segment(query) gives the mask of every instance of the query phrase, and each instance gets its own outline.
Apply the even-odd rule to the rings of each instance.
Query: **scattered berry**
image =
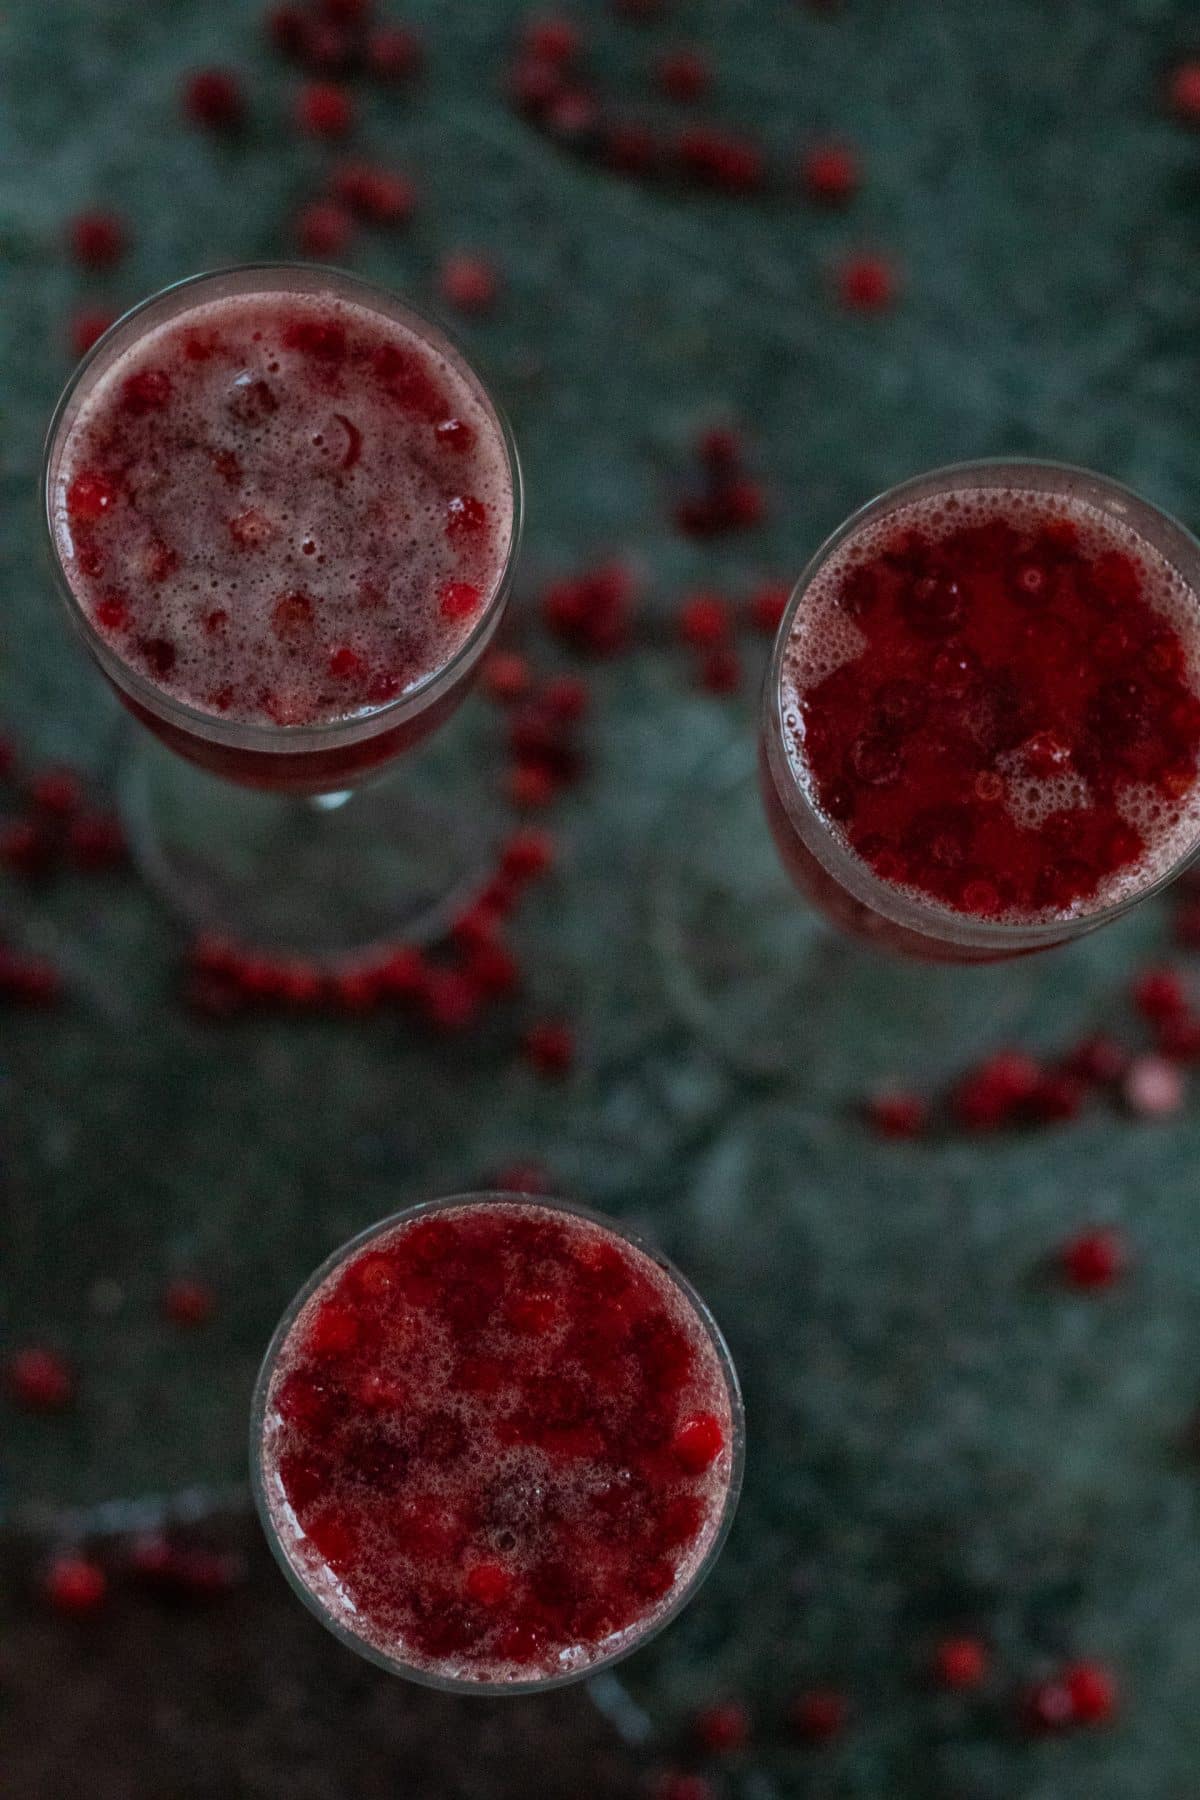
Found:
[[[877,313],[889,310],[897,297],[898,281],[893,267],[881,257],[863,254],[847,258],[837,271],[837,293],[845,310],[862,313]]]
[[[867,1119],[873,1130],[882,1137],[895,1140],[909,1140],[923,1135],[929,1124],[929,1107],[919,1095],[897,1088],[880,1090],[867,1103]]]
[[[1096,1725],[1108,1722],[1116,1711],[1118,1699],[1117,1682],[1112,1672],[1102,1665],[1091,1661],[1079,1661],[1063,1671],[1062,1680],[1070,1697],[1075,1720],[1083,1725]]]
[[[857,155],[849,147],[833,144],[820,144],[807,151],[801,162],[801,179],[805,194],[815,202],[830,206],[840,206],[850,202],[861,185],[861,172]]]
[[[356,162],[342,165],[333,174],[331,186],[334,197],[353,213],[371,223],[396,226],[408,222],[416,208],[417,194],[413,183],[405,176],[377,165]]]
[[[698,594],[686,601],[681,608],[678,617],[678,631],[683,642],[694,648],[704,648],[724,642],[731,634],[732,620],[728,603],[721,597],[710,594]]]
[[[566,65],[576,61],[582,49],[582,39],[578,28],[568,20],[560,17],[545,17],[527,22],[523,29],[521,40],[524,51],[532,57],[552,65]]]
[[[791,590],[783,583],[767,583],[753,592],[747,604],[747,610],[749,621],[753,628],[765,636],[773,637],[778,631],[791,596]]]
[[[575,1061],[575,1039],[571,1028],[564,1022],[542,1021],[530,1027],[523,1038],[523,1049],[526,1060],[537,1073],[547,1078],[562,1078],[571,1072]]]
[[[456,251],[443,259],[438,278],[439,290],[445,302],[460,311],[470,313],[486,312],[494,305],[500,290],[500,277],[493,263],[480,255]]]
[[[115,321],[118,315],[113,309],[99,306],[84,306],[73,314],[69,324],[68,338],[70,349],[77,358],[87,354]]]
[[[331,200],[315,200],[305,207],[298,217],[296,225],[296,240],[301,253],[306,257],[319,260],[339,258],[348,250],[353,236],[353,220],[344,207]]]
[[[721,1755],[740,1749],[748,1741],[750,1733],[750,1721],[745,1707],[735,1700],[709,1706],[697,1714],[693,1722],[693,1735],[700,1746],[710,1754]]]
[[[1186,1011],[1188,1004],[1187,992],[1182,976],[1175,970],[1164,967],[1155,967],[1143,971],[1134,982],[1131,992],[1131,997],[1136,1010],[1146,1019],[1152,1022],[1179,1016]]]
[[[938,1684],[955,1691],[966,1691],[980,1686],[987,1676],[990,1660],[987,1646],[977,1638],[957,1637],[944,1640],[936,1646],[933,1658],[933,1672]]]
[[[700,52],[692,48],[680,48],[663,54],[656,66],[655,77],[658,88],[667,98],[682,104],[692,103],[707,95],[712,85],[712,73],[707,61]]]
[[[353,123],[353,106],[348,92],[337,84],[329,82],[310,82],[301,89],[296,101],[295,116],[299,128],[308,135],[330,139],[344,137],[350,130]]]
[[[75,1398],[75,1381],[65,1360],[54,1351],[39,1347],[30,1347],[13,1354],[5,1372],[6,1385],[13,1402],[30,1412],[49,1412],[65,1410]]]
[[[516,652],[493,650],[486,656],[481,675],[482,686],[489,697],[502,704],[510,704],[526,696],[533,687],[532,671],[526,658]]]
[[[408,80],[420,71],[424,58],[424,47],[418,35],[410,29],[388,25],[375,30],[368,38],[366,49],[366,65],[371,74],[381,80],[393,82]]]
[[[794,1731],[802,1740],[815,1745],[825,1744],[837,1738],[844,1732],[849,1720],[849,1707],[846,1697],[836,1690],[814,1690],[796,1697],[789,1709],[789,1720]]]
[[[1129,1261],[1128,1248],[1122,1235],[1115,1228],[1102,1228],[1081,1233],[1064,1244],[1058,1255],[1064,1278],[1072,1285],[1082,1290],[1099,1290],[1111,1286],[1126,1272]]]
[[[93,1614],[101,1608],[107,1596],[108,1582],[104,1570],[95,1562],[79,1554],[65,1553],[54,1558],[46,1571],[43,1581],[43,1591],[51,1607],[59,1613],[75,1617],[85,1617]]]
[[[237,130],[245,122],[246,106],[242,85],[236,73],[226,68],[209,68],[196,71],[185,79],[181,99],[185,117],[202,128],[216,133]]]
[[[164,1290],[161,1304],[164,1317],[174,1324],[188,1328],[200,1326],[208,1322],[215,1310],[216,1298],[212,1288],[196,1278],[178,1277],[170,1282]]]
[[[80,213],[68,225],[68,240],[72,255],[80,266],[90,269],[107,268],[117,263],[125,253],[128,243],[128,234],[123,220],[115,213],[97,210]]]

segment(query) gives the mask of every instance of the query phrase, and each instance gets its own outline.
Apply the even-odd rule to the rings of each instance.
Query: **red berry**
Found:
[[[1188,1003],[1186,988],[1182,976],[1176,971],[1166,967],[1153,967],[1143,971],[1136,979],[1131,990],[1131,997],[1136,1010],[1147,1020],[1156,1021],[1179,1016],[1186,1011]]]
[[[54,1351],[38,1347],[31,1347],[14,1353],[5,1370],[6,1385],[14,1403],[31,1412],[61,1411],[71,1404],[75,1396],[75,1381],[65,1360]]]
[[[37,1006],[51,1004],[61,996],[62,980],[56,968],[44,958],[25,956],[0,948],[0,998],[24,1005]]]
[[[80,809],[83,799],[83,788],[79,777],[70,769],[59,767],[49,769],[34,778],[30,786],[30,797],[34,805],[43,812],[59,818],[68,818]]]
[[[544,764],[536,762],[518,762],[505,778],[505,790],[511,805],[519,811],[538,811],[549,805],[558,796],[559,780]]]
[[[434,968],[428,970],[421,998],[423,1016],[434,1029],[444,1032],[458,1032],[466,1029],[476,1021],[480,1006],[480,993],[474,982],[461,971]]]
[[[523,880],[540,876],[553,866],[556,854],[554,840],[549,833],[531,827],[512,833],[504,847],[500,866],[503,874],[515,880]]]
[[[83,470],[70,482],[66,497],[68,515],[74,524],[89,524],[97,522],[109,512],[119,496],[119,490],[115,482],[105,475],[93,470]]]
[[[55,845],[53,836],[43,819],[12,819],[0,825],[0,862],[17,872],[27,875],[40,875],[46,872],[54,861]]]
[[[725,695],[739,691],[742,674],[741,664],[736,650],[732,645],[715,645],[707,650],[702,656],[699,667],[699,683],[707,692],[717,695]]]
[[[565,90],[563,73],[555,64],[537,57],[523,56],[509,72],[507,83],[510,99],[517,110],[533,119],[544,119],[552,106],[560,100]]]
[[[85,268],[94,269],[110,267],[119,261],[127,249],[128,235],[123,220],[115,213],[97,210],[80,213],[68,225],[68,238],[71,252],[76,262]]]
[[[438,277],[439,290],[443,299],[458,310],[470,313],[486,312],[494,305],[500,290],[500,276],[494,264],[482,256],[466,252],[454,252],[443,258]]]
[[[748,617],[753,628],[765,636],[773,637],[779,628],[791,596],[791,590],[783,583],[768,583],[754,591],[747,604]]]
[[[82,1617],[92,1615],[101,1608],[107,1596],[108,1582],[103,1569],[95,1562],[79,1554],[65,1553],[54,1558],[46,1571],[43,1582],[43,1590],[48,1601],[55,1611],[69,1616]]]
[[[353,222],[350,215],[342,206],[331,200],[317,200],[305,207],[298,217],[296,224],[296,240],[301,253],[306,257],[318,260],[341,258],[349,248],[353,235]]]
[[[1181,64],[1171,72],[1168,85],[1168,97],[1171,108],[1182,121],[1193,125],[1200,124],[1200,61],[1189,61]]]
[[[555,1191],[555,1184],[549,1172],[544,1165],[534,1162],[523,1162],[509,1165],[497,1171],[487,1185],[498,1192],[537,1195],[549,1195]]]
[[[730,426],[715,426],[703,430],[695,446],[700,460],[713,471],[726,476],[739,465],[742,455],[742,444],[738,432]]]
[[[498,1562],[481,1562],[474,1565],[467,1573],[464,1584],[467,1595],[473,1600],[486,1607],[501,1605],[509,1598],[514,1585],[514,1578],[511,1572]]]
[[[676,147],[679,164],[684,175],[699,185],[733,194],[744,195],[759,190],[764,184],[765,166],[762,152],[756,144],[716,127],[695,125],[681,134]]]
[[[1075,1719],[1082,1724],[1091,1725],[1107,1723],[1116,1711],[1118,1699],[1117,1681],[1111,1671],[1102,1665],[1091,1661],[1081,1661],[1067,1667],[1062,1673],[1062,1680],[1070,1697]]]
[[[84,306],[74,313],[70,321],[68,335],[70,348],[76,357],[85,356],[116,320],[119,314],[111,308],[96,306]]]
[[[1082,1233],[1065,1243],[1058,1254],[1063,1275],[1073,1286],[1085,1290],[1097,1290],[1109,1287],[1126,1272],[1129,1262],[1128,1248],[1122,1235],[1115,1228],[1103,1228]]]
[[[334,972],[330,984],[331,996],[339,1011],[353,1015],[369,1012],[375,1007],[381,996],[379,973],[376,967],[357,965],[340,968]]]
[[[426,962],[420,951],[406,946],[397,946],[381,963],[377,972],[377,978],[381,994],[388,999],[412,1000],[424,993],[428,972]]]
[[[842,305],[846,310],[865,313],[881,312],[890,308],[896,299],[898,284],[894,268],[882,257],[863,254],[846,258],[837,272],[837,289]]]
[[[1156,1026],[1155,1038],[1158,1051],[1171,1062],[1191,1064],[1200,1061],[1200,1019],[1189,1015],[1163,1018]]]
[[[987,1676],[990,1660],[988,1647],[978,1639],[962,1637],[944,1639],[935,1649],[933,1660],[933,1674],[940,1685],[955,1691],[966,1691],[980,1686]]]
[[[397,82],[408,79],[420,71],[424,58],[424,47],[418,35],[410,29],[387,25],[372,32],[368,39],[366,49],[366,62],[369,72],[381,80]]]
[[[525,1058],[536,1072],[544,1077],[561,1078],[569,1074],[574,1065],[576,1051],[574,1033],[566,1022],[542,1021],[531,1026],[524,1035],[523,1044]]]
[[[161,1304],[164,1317],[174,1324],[184,1327],[195,1327],[207,1323],[215,1310],[216,1297],[210,1286],[195,1278],[179,1277],[169,1282],[163,1292]]]
[[[352,25],[363,25],[368,21],[374,9],[374,0],[320,0],[321,9],[328,19],[336,23]]]
[[[296,122],[302,131],[311,136],[329,138],[340,138],[348,133],[353,123],[353,108],[349,93],[342,87],[332,82],[311,82],[304,85],[297,97],[295,111]]]
[[[472,584],[463,582],[450,582],[443,586],[439,595],[439,609],[442,616],[447,619],[459,620],[472,617],[478,613],[483,598],[481,590]]]
[[[1134,1059],[1130,1064],[1123,1083],[1123,1094],[1130,1111],[1142,1118],[1161,1118],[1171,1116],[1182,1108],[1185,1097],[1185,1082],[1177,1067],[1160,1055],[1144,1055]]]
[[[548,682],[542,692],[540,704],[548,715],[562,724],[574,724],[585,718],[590,708],[591,696],[588,686],[582,678],[573,676],[560,676]]]
[[[1027,1729],[1039,1734],[1047,1734],[1065,1730],[1075,1723],[1074,1703],[1066,1684],[1058,1680],[1047,1680],[1037,1684],[1024,1696],[1022,1710]]]
[[[689,48],[681,48],[664,54],[656,64],[655,78],[660,91],[671,100],[681,103],[692,103],[707,94],[712,84],[712,75],[707,60],[699,51]]]
[[[300,58],[306,46],[309,28],[309,22],[301,6],[286,4],[269,9],[264,20],[268,36],[274,46],[281,54],[294,58]]]
[[[952,1098],[952,1109],[961,1124],[968,1130],[981,1131],[996,1129],[1011,1122],[1037,1091],[1042,1074],[1033,1059],[1017,1051],[1001,1051],[993,1055],[964,1078]]]
[[[698,1413],[685,1420],[676,1430],[671,1441],[671,1450],[678,1463],[690,1473],[701,1473],[711,1465],[724,1447],[725,1435],[720,1420],[712,1413]]]
[[[649,128],[635,121],[618,120],[607,123],[603,148],[604,159],[610,167],[623,174],[643,177],[657,173],[664,160],[664,150],[660,141]]]
[[[1025,1102],[1024,1111],[1029,1119],[1042,1123],[1061,1122],[1077,1117],[1081,1111],[1086,1097],[1085,1086],[1078,1078],[1065,1071],[1048,1071],[1041,1074],[1034,1090]]]
[[[691,647],[702,648],[722,643],[731,635],[732,621],[729,604],[721,597],[710,594],[697,594],[682,604],[678,617],[678,628],[681,639]]]
[[[244,123],[246,112],[245,96],[238,76],[231,70],[224,68],[209,68],[196,71],[186,78],[182,91],[182,106],[185,117],[198,126],[216,132],[235,130]]]
[[[527,695],[532,686],[533,678],[528,660],[517,652],[494,650],[489,653],[484,662],[481,677],[483,688],[491,698],[502,704],[509,704]]]
[[[698,1713],[693,1722],[693,1733],[698,1743],[708,1752],[715,1755],[725,1754],[743,1747],[750,1736],[750,1721],[745,1707],[737,1702],[731,1701],[709,1706]]]
[[[817,203],[833,206],[844,205],[856,194],[861,182],[861,172],[857,156],[851,149],[834,143],[813,146],[804,156],[801,165],[801,180],[807,196]]]
[[[845,1729],[849,1718],[849,1707],[846,1697],[836,1690],[813,1690],[797,1697],[789,1707],[789,1718],[792,1728],[800,1738],[812,1744],[824,1744],[840,1736]]]
[[[476,535],[486,527],[488,516],[487,507],[474,496],[456,495],[449,500],[446,507],[446,535],[451,538]]]
[[[1130,1060],[1128,1052],[1115,1040],[1100,1033],[1082,1041],[1066,1058],[1063,1066],[1068,1073],[1083,1081],[1100,1085],[1106,1085],[1118,1081],[1126,1071]]]
[[[566,65],[577,59],[582,47],[581,33],[573,23],[560,17],[546,17],[529,21],[524,27],[521,40],[523,48],[530,56],[555,65]]]
[[[504,945],[494,940],[475,945],[470,951],[465,972],[471,985],[483,996],[494,999],[510,996],[520,988],[520,967],[514,954]]]
[[[929,1123],[929,1109],[927,1103],[917,1095],[900,1089],[893,1088],[879,1091],[867,1103],[867,1120],[877,1134],[887,1139],[904,1140],[919,1137],[927,1130]]]
[[[371,164],[357,162],[343,165],[334,172],[330,186],[335,198],[354,213],[373,223],[395,226],[404,223],[414,214],[417,198],[416,189],[408,178],[396,172]]]

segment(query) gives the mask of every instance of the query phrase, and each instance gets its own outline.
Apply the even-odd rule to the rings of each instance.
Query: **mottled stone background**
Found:
[[[647,920],[653,866],[671,858],[676,800],[708,750],[750,732],[761,645],[740,700],[699,697],[680,653],[653,646],[597,670],[588,778],[554,812],[563,866],[519,920],[530,994],[478,1037],[447,1046],[392,1019],[199,1021],[178,1004],[179,939],[135,876],[65,880],[42,892],[0,878],[4,936],[57,957],[72,985],[58,1011],[0,1016],[0,1330],[5,1345],[48,1339],[80,1363],[80,1405],[60,1421],[2,1414],[5,1623],[0,1641],[0,1785],[23,1799],[587,1795],[633,1792],[694,1703],[733,1690],[755,1710],[753,1746],[718,1778],[737,1800],[1188,1800],[1200,1790],[1200,1492],[1181,1439],[1200,1395],[1199,1103],[1156,1125],[1104,1110],[1042,1134],[889,1146],[866,1135],[854,1104],[877,1077],[930,1082],[999,1040],[1056,1047],[1098,1020],[1125,1021],[1123,986],[1169,917],[1159,904],[1082,948],[996,973],[928,976],[831,953],[794,1021],[795,1069],[785,1081],[750,1081],[671,1013]],[[541,662],[566,661],[533,627],[542,577],[617,550],[645,569],[644,618],[667,617],[688,588],[793,573],[845,512],[891,481],[941,461],[1017,450],[1095,465],[1200,524],[1200,139],[1165,114],[1162,73],[1200,41],[1200,18],[1181,0],[850,0],[828,13],[788,0],[678,0],[661,26],[641,32],[582,2],[598,73],[632,92],[656,51],[681,38],[709,47],[718,74],[714,112],[761,133],[781,161],[831,129],[860,145],[868,179],[847,213],[820,214],[792,194],[745,201],[643,188],[563,153],[518,120],[499,95],[517,0],[413,1],[404,16],[428,29],[430,73],[412,94],[363,92],[360,144],[419,179],[423,206],[406,235],[363,234],[351,266],[429,305],[441,254],[466,244],[496,257],[507,284],[493,315],[455,325],[509,409],[526,463],[530,524],[517,605]],[[214,1612],[168,1614],[126,1597],[90,1629],[49,1618],[30,1591],[39,1554],[62,1534],[154,1514],[154,1495],[221,1518],[240,1540],[246,1403],[259,1354],[283,1302],[331,1245],[403,1201],[464,1187],[498,1164],[542,1157],[569,1191],[651,1230],[711,1299],[743,1371],[751,1424],[746,1498],[722,1564],[690,1613],[598,1696],[475,1708],[385,1682],[323,1637],[254,1550],[251,1585]],[[0,718],[33,758],[66,757],[109,779],[116,709],[68,635],[42,561],[33,493],[44,425],[69,367],[65,321],[85,297],[127,302],[202,266],[274,256],[329,157],[286,123],[296,76],[265,49],[255,7],[227,0],[6,0],[0,13]],[[695,429],[723,415],[743,421],[772,503],[763,529],[699,546],[673,531],[666,493]],[[1111,1730],[1031,1743],[1014,1727],[1012,1693],[1066,1654],[1098,1653],[1120,1671],[1124,1706]],[[1120,1222],[1137,1251],[1133,1276],[1099,1302],[1065,1295],[1036,1270],[1075,1224]],[[181,72],[214,60],[246,68],[255,124],[239,143],[212,143],[178,120]],[[112,277],[84,279],[63,256],[62,221],[91,202],[116,206],[134,226],[134,250]],[[982,1699],[932,1694],[922,1668],[933,1636],[963,1624],[990,1637],[998,1670]],[[829,266],[860,246],[894,257],[904,290],[890,315],[847,317],[830,299]],[[808,1682],[844,1686],[855,1720],[837,1747],[802,1750],[779,1723],[787,1697]],[[542,1083],[512,1054],[522,1021],[545,1010],[577,1022],[581,1066],[564,1086]],[[185,1337],[159,1317],[162,1283],[182,1268],[211,1278],[220,1297],[213,1323]],[[452,727],[460,761],[501,772],[503,727],[481,700]]]

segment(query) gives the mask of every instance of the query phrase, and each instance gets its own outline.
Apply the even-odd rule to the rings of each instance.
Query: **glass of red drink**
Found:
[[[729,1352],[706,1306],[676,1269],[629,1232],[581,1208],[541,1199],[485,1192],[414,1206],[370,1228],[328,1258],[289,1305],[266,1352],[251,1411],[251,1476],[260,1518],[275,1555],[300,1598],[343,1643],[387,1670],[430,1686],[490,1694],[540,1691],[594,1674],[646,1642],[687,1603],[717,1558],[737,1505],[744,1453],[743,1405]]]
[[[195,276],[152,297],[117,323],[78,366],[48,432],[44,477],[45,514],[53,563],[72,620],[126,710],[147,729],[129,741],[122,802],[138,862],[188,919],[264,946],[337,954],[391,935],[427,936],[486,862],[477,801],[450,804],[443,779],[409,756],[461,703],[504,614],[522,530],[521,472],[510,430],[476,373],[440,330],[385,291],[334,270],[267,264]]]
[[[994,963],[1071,942],[1118,918],[1179,875],[1200,845],[1200,545],[1168,516],[1115,481],[1064,465],[1014,461],[986,461],[933,471],[890,490],[855,514],[822,546],[799,579],[775,640],[763,700],[758,772],[772,837],[790,881],[840,933],[889,953],[930,963]],[[767,922],[770,954],[787,956],[786,885],[750,826],[749,758],[745,753],[713,795],[729,832],[710,826],[707,850],[710,896],[734,856],[737,908]],[[728,968],[696,972],[701,898],[688,903],[693,938],[675,962],[687,997],[717,1014],[738,978],[736,944],[725,943]],[[792,969],[809,972],[821,935],[803,924],[791,933]],[[766,1043],[762,1014],[747,1027]],[[800,1021],[791,995],[791,1039]]]

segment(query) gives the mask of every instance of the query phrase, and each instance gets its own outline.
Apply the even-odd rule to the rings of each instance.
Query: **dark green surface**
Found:
[[[4,1420],[7,1499],[19,1515],[241,1480],[245,1405],[256,1359],[286,1298],[333,1243],[403,1201],[459,1188],[512,1157],[545,1157],[568,1190],[650,1227],[712,1301],[744,1373],[751,1424],[747,1494],[729,1549],[702,1600],[624,1675],[663,1732],[685,1705],[732,1685],[766,1720],[729,1792],[888,1800],[1186,1800],[1200,1789],[1198,1479],[1176,1446],[1195,1403],[1200,1334],[1196,1112],[1140,1128],[1106,1113],[1039,1137],[894,1148],[867,1141],[849,1107],[876,1075],[933,1078],[1002,1036],[1057,1045],[1106,1010],[1167,915],[1157,906],[1081,949],[998,972],[933,976],[835,955],[796,1024],[797,1080],[781,1088],[742,1083],[668,1013],[644,918],[646,854],[671,854],[669,796],[706,748],[749,728],[750,706],[693,698],[680,658],[646,651],[599,674],[591,778],[557,811],[565,868],[521,916],[532,999],[579,1020],[584,1066],[564,1088],[542,1085],[508,1054],[517,1017],[460,1047],[432,1045],[399,1023],[195,1022],[175,1003],[177,940],[132,876],[2,892],[13,936],[54,953],[75,976],[74,999],[53,1017],[2,1017],[3,1338],[59,1340],[84,1367],[83,1402],[69,1421]],[[890,481],[941,461],[1018,450],[1095,465],[1199,523],[1200,142],[1162,114],[1161,72],[1200,30],[1183,0],[852,0],[832,19],[785,0],[679,0],[674,31],[712,46],[724,115],[756,126],[781,151],[832,125],[862,145],[870,179],[850,214],[826,217],[784,198],[744,204],[647,192],[562,157],[495,98],[516,4],[410,7],[432,37],[432,76],[415,98],[364,95],[361,143],[419,174],[425,205],[408,236],[363,238],[352,266],[428,303],[436,256],[460,243],[494,251],[509,281],[494,319],[461,330],[512,415],[531,495],[523,596],[543,574],[617,547],[645,564],[648,614],[666,614],[686,586],[794,571],[846,511]],[[32,752],[109,768],[115,709],[68,637],[40,559],[32,491],[44,423],[67,372],[63,323],[85,293],[130,300],[200,266],[280,254],[282,224],[328,159],[282,126],[294,77],[266,55],[247,6],[10,0],[0,21],[0,715]],[[751,538],[691,546],[670,532],[663,491],[694,427],[726,412],[747,422],[774,500],[771,524]],[[1007,1695],[1062,1652],[1111,1657],[1128,1697],[1116,1730],[1039,1747],[1014,1733]],[[1069,1300],[1030,1273],[1075,1221],[1127,1221],[1139,1267],[1122,1291],[1097,1303]],[[257,124],[242,146],[212,145],[177,125],[179,71],[216,58],[249,64]],[[903,305],[879,322],[841,317],[827,299],[828,259],[859,243],[891,249],[905,274]],[[999,1649],[995,1696],[967,1705],[929,1695],[920,1672],[931,1633],[978,1625]],[[843,1748],[817,1756],[791,1751],[771,1720],[796,1684],[844,1681],[858,1716]],[[64,264],[61,220],[90,201],[115,203],[135,224],[137,249],[112,279],[83,281]],[[171,1334],[156,1314],[162,1280],[178,1266],[207,1270],[222,1291],[217,1321],[192,1338]],[[595,6],[595,66],[627,79],[669,36],[620,28]],[[452,728],[466,754],[500,761],[498,723],[481,703]],[[96,1311],[97,1282],[120,1284],[116,1315]]]

